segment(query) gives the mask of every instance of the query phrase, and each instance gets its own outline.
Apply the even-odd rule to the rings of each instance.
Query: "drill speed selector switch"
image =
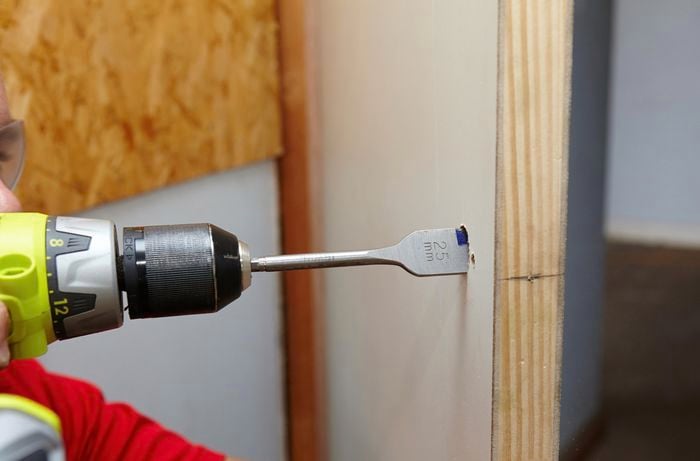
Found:
[[[123,322],[123,310],[121,293],[118,283],[117,268],[115,262],[118,257],[116,227],[109,221],[93,219],[49,216],[46,220],[46,262],[48,294],[54,333],[58,339],[64,339],[120,327]]]

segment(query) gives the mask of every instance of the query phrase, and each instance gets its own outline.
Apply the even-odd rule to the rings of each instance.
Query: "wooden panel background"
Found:
[[[502,0],[501,7],[499,77],[499,126],[497,184],[495,352],[494,357],[494,460],[553,460],[557,458],[559,439],[559,401],[567,192],[568,137],[572,32],[572,1],[536,0]]]
[[[316,82],[314,67],[315,32],[312,27],[314,12],[313,2],[306,0],[280,0],[278,4],[280,27],[280,49],[282,77],[282,105],[285,154],[279,159],[280,199],[282,222],[282,245],[284,254],[321,251],[321,204],[319,164],[322,158],[319,151]],[[290,271],[283,274],[288,418],[287,422],[289,457],[290,461],[317,461],[327,459],[325,416],[325,380],[322,303],[320,271]]]
[[[274,156],[282,151],[276,8],[275,0],[166,0],[158,1],[136,0],[10,0],[0,3],[0,66],[7,84],[13,117],[26,120],[28,151],[26,169],[18,189],[25,209],[56,213],[71,212],[219,170]]]

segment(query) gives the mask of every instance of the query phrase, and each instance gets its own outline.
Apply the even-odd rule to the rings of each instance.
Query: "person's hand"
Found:
[[[4,305],[0,302],[0,370],[6,368],[9,364],[10,358],[10,354],[9,347],[7,339],[9,332],[9,315],[8,311]]]

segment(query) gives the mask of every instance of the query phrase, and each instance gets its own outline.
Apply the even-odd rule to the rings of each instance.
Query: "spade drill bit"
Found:
[[[468,234],[465,227],[447,228],[414,231],[395,245],[383,248],[370,250],[271,256],[251,259],[251,272],[263,272],[370,265],[396,265],[417,276],[431,276],[467,273],[469,264],[469,247]]]

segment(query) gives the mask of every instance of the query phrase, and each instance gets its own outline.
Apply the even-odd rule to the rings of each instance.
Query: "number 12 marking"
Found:
[[[67,298],[63,298],[65,299],[55,301],[53,302],[54,308],[54,314],[57,315],[64,315],[68,314],[69,310],[70,310],[68,305],[67,307],[68,302]]]

